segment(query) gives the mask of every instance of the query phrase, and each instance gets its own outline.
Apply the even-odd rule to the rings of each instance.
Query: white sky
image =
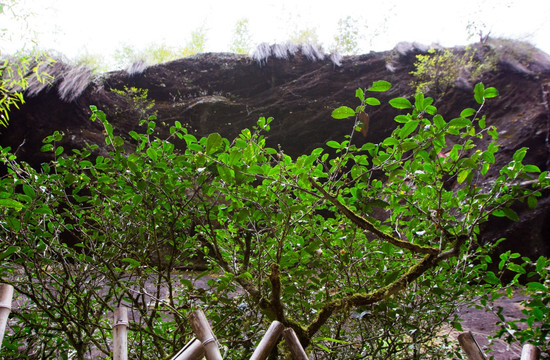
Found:
[[[190,38],[191,32],[202,26],[207,30],[207,51],[228,51],[236,22],[247,17],[254,44],[263,43],[285,42],[296,29],[315,28],[324,49],[329,49],[336,32],[338,19],[351,16],[359,20],[363,30],[361,44],[362,52],[387,50],[392,48],[400,41],[415,41],[426,44],[438,43],[444,46],[460,45],[477,41],[477,36],[468,41],[467,23],[474,20],[478,25],[485,25],[484,32],[490,31],[491,35],[528,41],[550,54],[550,0],[376,0],[356,0],[331,2],[323,0],[280,0],[276,1],[246,0],[178,0],[93,0],[15,0],[21,9],[32,9],[27,21],[29,27],[37,33],[36,38],[41,49],[53,49],[61,52],[71,59],[85,53],[103,55],[107,59],[124,44],[131,45],[140,50],[153,43],[164,43],[172,46],[183,47]],[[0,50],[11,51],[21,47],[22,40],[13,35],[26,30],[12,26],[4,14],[0,19],[2,28],[7,26],[15,42],[8,44],[0,38]]]

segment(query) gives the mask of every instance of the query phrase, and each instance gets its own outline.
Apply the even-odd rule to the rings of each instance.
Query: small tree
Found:
[[[251,49],[251,44],[252,42],[248,27],[249,23],[248,19],[244,18],[237,21],[234,31],[232,42],[230,46],[230,50],[234,53],[239,54],[248,54]]]
[[[447,49],[443,50],[430,49],[427,54],[423,54],[417,55],[417,60],[414,65],[416,69],[410,73],[416,78],[412,84],[416,89],[417,92],[427,93],[431,93],[438,97],[442,96],[449,90],[454,87],[458,79],[462,77],[467,81],[476,81],[485,73],[492,70],[495,66],[497,57],[493,54],[487,54],[482,62],[475,59],[478,52],[475,48],[468,47],[462,52]]]
[[[291,34],[290,38],[290,42],[301,45],[306,44],[315,46],[320,47],[321,45],[317,32],[316,28],[306,28],[302,29],[297,29]]]
[[[25,30],[20,33],[6,28],[0,29],[0,40],[5,41],[17,41],[23,44],[20,50],[14,55],[10,55],[0,52],[0,124],[7,128],[9,121],[9,112],[24,102],[23,94],[28,85],[31,80],[43,83],[51,80],[51,78],[43,69],[54,60],[41,53],[26,48],[27,42],[34,42],[35,38],[34,31],[29,28],[28,18],[32,15],[27,9],[18,6],[16,0],[11,0],[0,3],[0,19],[4,20],[9,19],[16,22],[16,26],[22,27]]]
[[[340,52],[344,54],[354,55],[358,53],[359,49],[359,43],[360,33],[358,20],[349,16],[343,19],[339,19],[338,22],[337,32],[334,38],[334,42],[333,49]]]
[[[143,50],[139,50],[130,45],[124,45],[115,51],[114,58],[118,68],[126,68],[136,61],[143,60],[150,65],[162,63],[197,54],[205,51],[207,36],[207,31],[202,27],[195,30],[191,34],[191,38],[184,47],[176,47],[170,46],[164,43],[159,43],[151,44]]]
[[[191,56],[195,54],[201,53],[205,51],[207,39],[207,31],[204,27],[200,27],[191,33],[191,38],[188,42],[183,50],[181,50],[180,55],[184,57]]]
[[[446,338],[440,339],[439,326],[447,322],[459,327],[455,306],[473,296],[476,282],[484,278],[493,280],[484,263],[487,249],[477,243],[480,226],[490,214],[518,218],[509,205],[520,198],[534,203],[541,190],[550,188],[546,172],[522,162],[527,149],[519,149],[491,182],[482,182],[495,162],[497,132],[482,116],[484,102],[498,93],[479,84],[474,88],[478,109],[467,108],[448,121],[438,113],[432,98],[416,95],[412,104],[408,98],[392,98],[390,105],[402,112],[395,117],[397,128],[381,143],[352,144],[356,125],[347,139],[327,141],[328,150],[321,148],[293,159],[280,150],[267,147],[264,135],[273,119],[260,118],[252,129],[244,129],[232,142],[216,133],[198,139],[175,121],[169,140],[156,139],[154,116],[143,122],[144,132],[130,132],[130,142],[117,135],[103,113],[94,107],[92,118],[103,124],[108,152],[93,158],[94,147],[66,153],[57,145],[62,136],[59,132],[45,139],[44,151],[51,152],[55,160],[38,171],[21,162],[5,148],[0,153],[9,175],[0,182],[0,237],[1,281],[10,283],[31,302],[14,312],[15,323],[5,346],[17,355],[22,341],[41,344],[39,358],[59,358],[73,349],[76,359],[84,359],[94,349],[108,355],[109,329],[100,313],[124,303],[136,313],[131,325],[131,340],[141,357],[166,356],[180,348],[190,334],[186,313],[200,306],[211,319],[219,339],[229,345],[231,359],[249,358],[260,330],[276,319],[295,331],[303,345],[318,358],[382,358],[411,359],[452,357],[457,354]],[[333,111],[334,119],[354,118],[360,127],[362,114],[381,102],[371,95],[391,89],[389,83],[377,80],[368,89],[355,91],[360,104],[354,108],[343,106]],[[206,261],[207,271],[195,276],[179,273],[174,269],[192,265],[198,255]],[[478,147],[474,141],[482,136],[492,139],[487,148]],[[185,149],[177,152],[171,140],[185,142]],[[200,286],[196,284],[206,276],[210,278]],[[525,186],[525,177],[533,179]]]

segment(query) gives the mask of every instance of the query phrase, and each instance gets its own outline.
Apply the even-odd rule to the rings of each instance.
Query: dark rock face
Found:
[[[272,129],[267,136],[269,147],[280,147],[291,156],[307,153],[329,140],[341,140],[352,131],[353,120],[333,120],[330,115],[333,109],[342,105],[354,107],[360,103],[354,96],[357,88],[367,88],[376,80],[387,80],[393,88],[379,97],[383,105],[371,109],[369,134],[365,137],[359,134],[354,141],[359,143],[367,141],[377,142],[389,135],[396,125],[392,118],[399,113],[386,103],[390,98],[401,96],[408,97],[414,92],[410,84],[417,54],[428,50],[417,45],[402,43],[392,51],[340,58],[330,58],[297,50],[272,48],[261,58],[229,54],[203,54],[147,68],[137,63],[131,70],[105,73],[82,85],[91,78],[85,69],[66,69],[51,87],[34,88],[25,105],[12,114],[9,128],[0,135],[0,144],[16,150],[19,158],[38,166],[50,156],[39,151],[44,137],[58,130],[66,134],[62,144],[66,149],[83,147],[85,143],[103,144],[102,127],[89,121],[91,104],[104,111],[118,133],[124,136],[131,130],[139,130],[140,112],[127,99],[111,90],[133,87],[147,89],[155,103],[158,137],[167,137],[170,126],[178,120],[192,132],[200,136],[216,131],[231,139],[244,128],[253,126],[259,117],[273,117]],[[550,75],[550,56],[535,49],[527,58],[520,61],[508,54],[501,57],[495,71],[487,73],[482,80],[488,86],[495,86],[501,94],[486,105],[487,124],[497,126],[501,134],[497,164],[507,162],[516,149],[525,146],[530,149],[525,161],[546,170],[549,164],[550,113],[549,109]],[[485,227],[484,238],[489,241],[504,236],[510,237],[506,247],[520,248],[525,255],[550,254],[550,246],[548,241],[550,208],[547,200],[540,200],[540,207],[533,211],[526,209],[520,213],[521,221],[514,224],[492,221]],[[476,107],[473,98],[473,85],[462,79],[435,105],[447,121],[457,116],[464,107]],[[531,246],[523,246],[527,237]]]

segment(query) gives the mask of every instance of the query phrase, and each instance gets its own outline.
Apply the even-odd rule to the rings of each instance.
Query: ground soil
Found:
[[[498,323],[500,321],[495,312],[499,306],[503,308],[502,313],[507,320],[517,320],[524,316],[521,312],[522,308],[521,302],[527,298],[518,292],[514,294],[512,298],[504,296],[494,301],[494,312],[488,312],[483,309],[477,309],[471,306],[458,308],[458,313],[462,320],[461,322],[464,332],[471,331],[475,339],[488,358],[492,356],[494,360],[506,360],[519,359],[521,356],[521,345],[517,344],[510,345],[500,339],[490,339],[496,332],[499,328]],[[455,330],[451,335],[455,338],[460,334]]]

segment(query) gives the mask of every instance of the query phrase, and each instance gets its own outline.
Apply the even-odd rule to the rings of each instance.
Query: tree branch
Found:
[[[306,332],[307,343],[301,343],[304,347],[309,345],[309,341],[334,313],[345,308],[350,306],[355,307],[373,304],[387,298],[396,293],[405,289],[408,285],[419,277],[425,272],[435,266],[439,262],[438,257],[434,254],[428,254],[418,263],[410,267],[409,270],[393,282],[375,291],[365,294],[356,294],[332,301],[323,306],[319,312],[316,319],[307,327]]]
[[[335,206],[350,220],[359,227],[372,233],[382,239],[398,247],[412,251],[417,253],[434,255],[440,253],[438,249],[432,247],[419,245],[406,241],[401,240],[380,230],[372,223],[368,220],[358,215],[327,192],[315,181],[311,177],[309,180],[313,187],[322,193],[323,197],[329,201]]]

